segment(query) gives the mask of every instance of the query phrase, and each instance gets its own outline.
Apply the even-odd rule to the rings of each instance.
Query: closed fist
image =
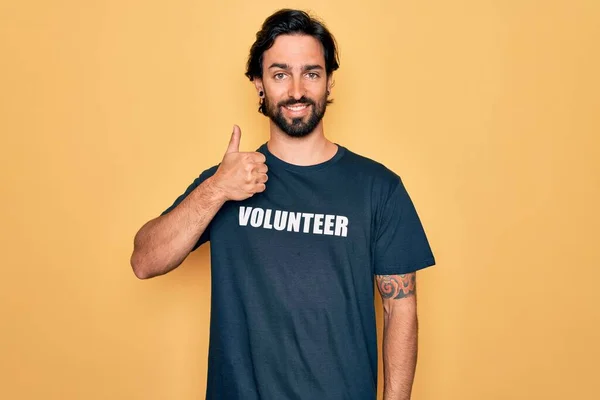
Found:
[[[215,185],[221,190],[227,200],[241,201],[250,197],[256,193],[263,192],[266,188],[268,166],[265,164],[266,158],[262,153],[256,152],[240,152],[239,149],[241,137],[241,129],[235,124],[230,141],[225,154],[214,176]]]

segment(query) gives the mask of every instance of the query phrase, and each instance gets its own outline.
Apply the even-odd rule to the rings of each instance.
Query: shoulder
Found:
[[[375,189],[380,189],[386,192],[395,190],[401,182],[400,175],[382,163],[372,158],[362,155],[343,146],[345,153],[343,158],[344,162],[344,168],[348,169],[358,180],[363,180],[369,183]]]

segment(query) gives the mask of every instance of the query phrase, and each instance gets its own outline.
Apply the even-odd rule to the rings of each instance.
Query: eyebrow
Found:
[[[317,64],[311,64],[303,66],[303,71],[316,70],[322,70],[324,69],[321,65]],[[274,68],[278,68],[282,69],[287,70],[291,69],[289,65],[288,64],[280,63],[274,63],[269,66],[269,69]]]

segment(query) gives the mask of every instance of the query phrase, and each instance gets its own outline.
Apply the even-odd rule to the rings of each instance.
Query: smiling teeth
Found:
[[[293,111],[298,111],[303,109],[306,108],[306,105],[302,105],[302,106],[289,106],[285,107]]]

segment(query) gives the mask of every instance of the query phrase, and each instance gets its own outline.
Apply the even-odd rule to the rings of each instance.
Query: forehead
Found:
[[[263,68],[267,68],[273,63],[280,63],[287,64],[293,67],[309,64],[317,64],[325,67],[325,63],[323,49],[319,40],[309,35],[279,35],[275,40],[273,46],[266,51],[263,56]]]

